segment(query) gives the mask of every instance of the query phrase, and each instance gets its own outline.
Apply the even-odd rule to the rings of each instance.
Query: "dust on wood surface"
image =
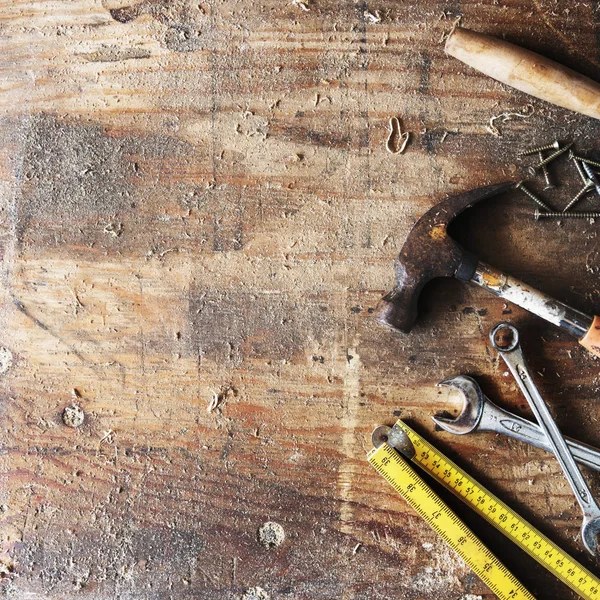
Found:
[[[444,55],[440,39],[460,14],[464,26],[505,37],[599,79],[597,10],[592,2],[479,3],[286,1],[242,2],[91,0],[0,2],[1,120],[1,387],[2,443],[0,454],[1,592],[8,598],[90,599],[378,599],[489,600],[494,596],[386,485],[364,460],[373,427],[402,417],[589,567],[579,539],[580,513],[553,457],[490,433],[456,438],[433,430],[429,415],[459,406],[433,383],[460,372],[478,377],[488,395],[503,406],[527,416],[525,401],[487,343],[487,331],[507,317],[521,328],[528,358],[563,432],[598,446],[598,362],[563,333],[483,292],[451,280],[432,283],[424,290],[418,323],[410,335],[393,334],[374,322],[374,309],[393,282],[393,261],[416,219],[446,194],[526,176],[526,162],[514,158],[519,149],[547,141],[575,138],[580,153],[598,151],[598,124],[503,87]],[[597,224],[580,221],[533,223],[528,199],[516,192],[472,209],[456,227],[462,242],[488,262],[589,313],[599,308]],[[471,522],[535,595],[562,599],[576,598],[572,592],[482,524]],[[564,183],[549,199],[560,209],[581,186],[565,160],[555,174]],[[396,115],[411,138],[403,154],[386,151],[390,121]],[[530,103],[534,110],[530,119],[495,120],[499,138],[486,128],[495,115],[522,111]],[[587,479],[596,490],[599,476],[587,471]]]

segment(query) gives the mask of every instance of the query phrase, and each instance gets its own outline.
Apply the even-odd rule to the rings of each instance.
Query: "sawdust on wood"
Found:
[[[241,600],[270,600],[270,596],[265,590],[258,586],[256,586],[245,591],[243,595],[241,596]]]
[[[4,347],[0,347],[0,375],[5,374],[11,367],[13,363],[13,354],[8,348]]]
[[[62,419],[64,424],[69,427],[74,428],[80,427],[84,422],[85,418],[85,414],[83,410],[78,404],[72,404],[64,408],[62,415]]]
[[[269,521],[263,524],[258,531],[258,539],[261,544],[262,545],[267,548],[277,548],[285,541],[285,533],[283,527],[278,523]]]

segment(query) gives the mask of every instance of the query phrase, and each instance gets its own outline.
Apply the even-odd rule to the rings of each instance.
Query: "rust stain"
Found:
[[[438,241],[443,239],[447,236],[446,229],[446,224],[440,224],[435,226],[430,230],[429,234],[432,239]]]
[[[493,275],[486,273],[482,273],[482,279],[484,283],[487,287],[498,288],[502,286],[504,282],[500,278]]]

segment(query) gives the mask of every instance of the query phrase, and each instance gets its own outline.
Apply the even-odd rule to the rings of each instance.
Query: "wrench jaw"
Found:
[[[581,529],[581,534],[584,545],[589,553],[597,557],[598,555],[598,536],[600,536],[600,515],[592,518],[584,518],[584,520]]]
[[[482,415],[484,404],[484,396],[477,382],[470,377],[462,375],[447,378],[438,383],[437,386],[450,388],[459,392],[463,401],[463,407],[461,413],[455,418],[448,418],[440,416],[435,416],[431,417],[435,424],[447,432],[459,435],[464,435],[474,431],[477,427]]]

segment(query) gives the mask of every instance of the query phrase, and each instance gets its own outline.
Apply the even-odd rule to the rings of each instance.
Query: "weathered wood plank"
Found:
[[[246,598],[261,588],[271,598],[488,600],[492,595],[386,486],[364,461],[372,428],[401,415],[588,566],[578,540],[579,512],[553,458],[489,434],[456,439],[433,430],[429,415],[454,405],[433,383],[461,371],[478,377],[491,398],[525,415],[526,405],[487,344],[487,332],[498,321],[509,317],[522,328],[529,360],[564,432],[598,446],[598,363],[564,335],[481,291],[451,281],[435,282],[425,290],[419,323],[409,336],[394,334],[375,324],[374,308],[393,280],[392,262],[416,218],[447,193],[525,175],[524,165],[514,158],[516,149],[549,139],[576,137],[581,152],[595,149],[597,124],[502,87],[444,56],[440,37],[459,13],[468,26],[506,37],[599,77],[596,12],[592,4],[454,3],[223,2],[79,0],[67,2],[0,2],[2,147],[0,161],[1,343],[13,356],[1,378],[2,449],[0,453],[1,591],[9,598]],[[530,206],[518,195],[477,206],[457,224],[457,237],[482,258],[590,313],[599,306],[597,227],[586,222],[532,223]],[[538,597],[575,598],[572,593],[488,529],[472,522]],[[399,115],[412,138],[404,155],[386,152],[389,117]],[[256,532],[268,520],[281,524],[286,538],[279,548],[262,547]],[[491,116],[520,110],[531,102],[533,117],[503,122],[499,139],[485,130]],[[568,184],[551,199],[560,207],[580,185],[565,163],[555,174]],[[72,403],[84,409],[85,423],[76,429],[65,426],[61,412]]]

